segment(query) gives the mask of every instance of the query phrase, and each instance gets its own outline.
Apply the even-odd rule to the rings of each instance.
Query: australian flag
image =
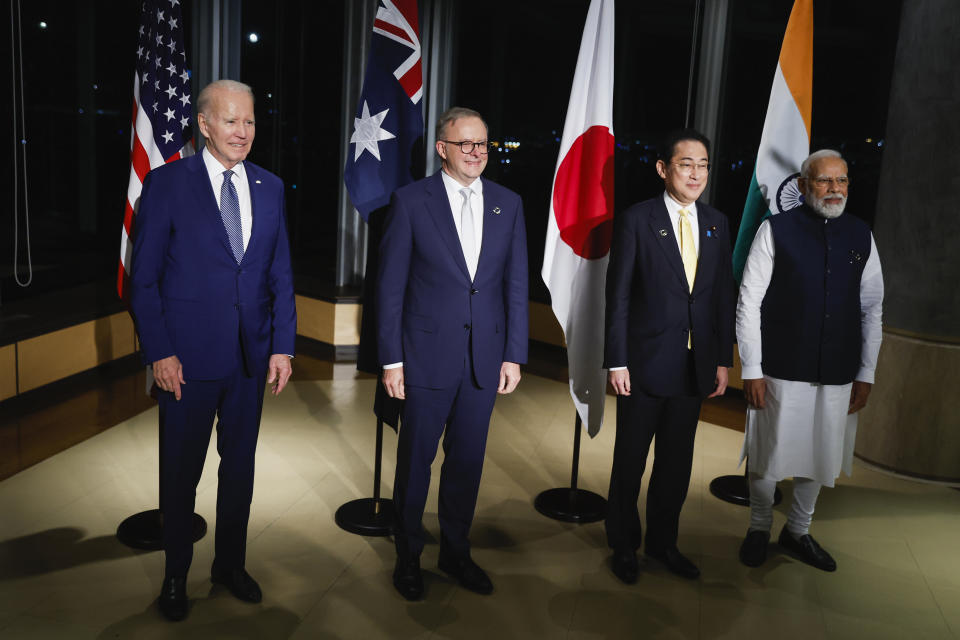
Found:
[[[393,191],[422,175],[423,157],[423,127],[422,104],[423,86],[417,0],[379,0],[362,92],[358,103],[344,173],[344,181],[353,203],[366,221],[372,212],[387,205]]]

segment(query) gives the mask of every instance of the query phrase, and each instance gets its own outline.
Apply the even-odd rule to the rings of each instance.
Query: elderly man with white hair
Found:
[[[749,459],[750,525],[738,555],[745,565],[755,567],[765,562],[773,517],[772,508],[776,482],[793,476],[793,501],[778,540],[779,546],[810,565],[825,571],[835,571],[836,563],[808,532],[821,486],[832,487],[841,470],[850,475],[858,411],[865,406],[872,385],[880,345],[883,282],[877,249],[868,225],[845,211],[849,182],[847,162],[834,150],[820,150],[810,155],[802,164],[798,185],[805,198],[801,206],[769,218],[759,227],[745,266],[738,302],[736,326],[745,392],[748,405],[743,456]]]

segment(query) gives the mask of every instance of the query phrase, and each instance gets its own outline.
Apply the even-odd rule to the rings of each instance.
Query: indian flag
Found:
[[[801,163],[809,154],[812,114],[813,0],[795,0],[786,29],[774,78],[754,171],[747,196],[733,256],[734,276],[739,283],[754,236],[761,223],[767,216],[795,208],[803,201],[797,184]]]

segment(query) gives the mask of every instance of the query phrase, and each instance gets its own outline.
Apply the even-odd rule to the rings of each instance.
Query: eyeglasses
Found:
[[[836,184],[837,187],[844,188],[848,187],[850,183],[850,179],[846,176],[836,177],[837,178],[829,177],[818,177],[810,179],[816,186],[822,188],[826,188]]]
[[[678,168],[679,172],[686,174],[690,174],[695,169],[700,172],[709,172],[710,167],[709,163],[674,162],[670,164],[672,164]]]
[[[439,140],[442,142],[449,144],[458,146],[463,154],[471,154],[476,148],[480,154],[483,155],[488,153],[490,144],[486,141],[477,142],[469,141],[460,141],[458,142],[446,140]]]

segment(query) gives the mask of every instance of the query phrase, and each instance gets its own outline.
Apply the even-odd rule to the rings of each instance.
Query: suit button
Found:
[[[830,314],[828,312],[826,315],[825,313],[825,318],[829,319],[830,318]]]
[[[467,330],[469,330],[471,327],[471,325],[467,323],[464,324],[464,329]]]
[[[478,290],[474,288],[475,289],[471,289],[470,293],[472,294],[470,295],[474,295],[478,293]]]
[[[239,310],[240,308],[240,304],[235,304],[234,307],[235,309]]]
[[[237,273],[240,274],[242,273],[242,269],[238,267],[237,269]]]
[[[694,296],[691,295],[689,298],[689,303],[692,304],[696,301],[695,300]]]

